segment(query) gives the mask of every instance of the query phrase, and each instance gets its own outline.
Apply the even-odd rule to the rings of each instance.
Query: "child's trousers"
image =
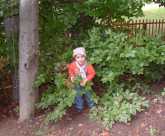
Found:
[[[85,88],[79,85],[80,86],[76,86],[75,89],[77,93],[75,99],[75,106],[77,110],[81,112],[83,110],[84,106],[84,101],[83,96],[84,94],[84,97],[87,103],[89,108],[92,108],[95,104],[93,100],[92,101],[91,93],[88,91],[84,90]]]

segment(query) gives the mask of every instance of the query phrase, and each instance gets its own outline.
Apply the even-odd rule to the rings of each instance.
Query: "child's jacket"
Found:
[[[68,71],[70,79],[71,79],[72,76],[73,78],[77,76],[78,74],[79,76],[80,71],[76,64],[76,62],[73,62],[69,64],[68,67]],[[86,79],[89,81],[93,79],[94,78],[96,73],[92,65],[90,64],[88,64],[85,68],[86,75]]]

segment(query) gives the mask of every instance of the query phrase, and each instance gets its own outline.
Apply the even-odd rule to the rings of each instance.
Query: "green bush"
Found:
[[[138,95],[138,92],[151,92],[151,90],[148,86],[154,81],[162,78],[165,72],[163,68],[165,63],[165,42],[164,42],[157,38],[150,38],[139,33],[138,35],[134,36],[128,38],[126,33],[119,32],[115,32],[109,29],[104,31],[104,29],[95,28],[89,32],[89,39],[82,43],[88,52],[90,62],[96,66],[97,75],[101,80],[100,82],[104,83],[106,89],[104,94],[98,103],[98,105],[92,112],[91,117],[97,120],[102,121],[104,125],[111,127],[113,123],[118,122],[126,122],[130,121],[132,116],[136,114],[138,111],[142,111],[144,107],[148,107],[148,102],[142,97]]]
[[[165,52],[165,46],[164,42],[159,39],[146,37],[141,34],[128,38],[127,34],[119,32],[114,32],[111,30],[107,30],[96,28],[89,32],[89,37],[81,44],[86,48],[88,55],[89,60],[95,67],[97,75],[101,81],[104,85],[105,92],[102,97],[95,99],[98,103],[97,107],[93,109],[91,115],[94,119],[102,121],[104,125],[109,126],[118,121],[121,122],[127,122],[131,120],[131,117],[148,106],[148,101],[142,97],[138,95],[138,91],[139,92],[151,91],[148,85],[154,81],[159,79],[160,80],[164,72],[164,66],[165,60],[164,56]],[[47,119],[52,121],[53,120],[57,121],[64,115],[68,107],[72,105],[74,101],[75,93],[72,89],[67,87],[65,83],[67,78],[65,69],[66,63],[71,56],[72,50],[69,50],[62,54],[61,55],[61,59],[56,59],[57,63],[50,63],[49,65],[45,65],[48,69],[50,64],[52,71],[47,69],[49,72],[42,72],[36,81],[36,85],[41,85],[47,81],[50,85],[48,89],[42,97],[42,99],[39,105],[42,108],[54,107],[54,111],[50,112]],[[159,66],[160,69],[155,69]],[[49,54],[48,57],[52,57]]]
[[[103,31],[103,29],[100,30],[99,28],[94,28],[89,34],[89,39],[86,40],[83,44],[87,50],[91,63],[96,65],[97,73],[97,74],[101,79],[102,82],[112,86],[121,83],[121,76],[125,76],[129,75],[130,77],[130,81],[134,79],[138,79],[143,76],[143,80],[147,79],[152,81],[155,80],[155,73],[164,72],[160,69],[156,70],[155,72],[155,67],[160,66],[160,67],[164,67],[165,61],[165,42],[161,41],[160,39],[152,38],[147,37],[140,33],[141,34],[128,38],[128,37],[126,33],[116,32],[111,31],[110,29],[108,30]],[[125,80],[122,81],[125,82]]]
[[[49,86],[48,90],[44,93],[39,104],[38,105],[39,108],[46,109],[52,105],[54,110],[48,113],[47,120],[48,121],[56,121],[60,119],[65,113],[68,107],[72,106],[72,104],[73,104],[76,92],[73,90],[71,86],[67,86],[67,82],[69,82],[65,79],[67,79],[66,75],[62,74],[57,74],[52,77],[52,79],[53,83]]]
[[[79,84],[82,79],[77,79],[73,85],[69,80],[67,80],[66,74],[63,74],[59,73],[61,74],[56,74],[53,76],[52,77],[52,82],[48,89],[43,95],[40,102],[39,101],[38,107],[44,109],[46,109],[52,106],[54,110],[53,110],[50,112],[48,114],[47,118],[46,118],[48,122],[51,121],[57,121],[62,118],[65,114],[68,108],[72,106],[74,103],[75,98],[76,94],[76,91],[74,90],[74,86],[78,84]],[[94,101],[97,103],[97,99],[98,99],[93,91],[92,92],[91,85],[92,85],[89,81],[85,87],[86,88],[84,92],[82,92],[82,96],[86,91],[90,91],[92,95]],[[44,77],[42,76],[43,75],[39,76],[38,80],[35,81],[38,83],[40,83],[44,81]],[[37,83],[36,85],[38,85]]]
[[[149,105],[148,101],[144,98],[140,96],[136,93],[130,92],[133,90],[126,89],[128,90],[124,90],[121,86],[117,86],[115,90],[110,89],[108,90],[107,91],[100,100],[98,106],[91,111],[90,117],[103,123],[104,126],[108,127],[112,127],[112,125],[116,122],[122,122],[127,123],[129,120],[130,122],[132,117],[134,114],[135,116],[137,112],[143,111],[143,108],[145,108],[149,106]]]
[[[40,58],[40,67],[37,79],[35,85],[40,87],[44,82],[49,85],[48,90],[43,95],[39,107],[46,109],[53,106],[53,112],[50,112],[47,119],[52,121],[53,120],[57,121],[64,115],[68,107],[72,105],[74,101],[75,93],[69,86],[69,88],[64,84],[67,78],[66,73],[66,64],[69,63],[72,56],[72,48],[83,45],[86,48],[89,60],[95,67],[98,78],[103,85],[105,91],[102,97],[95,99],[98,103],[98,106],[93,110],[92,115],[94,118],[106,122],[103,124],[110,126],[115,122],[119,121],[122,122],[126,122],[130,120],[132,116],[136,114],[136,112],[140,111],[147,106],[147,101],[136,93],[149,92],[150,90],[148,84],[154,81],[161,80],[164,74],[164,64],[165,60],[164,56],[165,52],[165,44],[159,39],[146,37],[142,34],[129,38],[126,33],[119,32],[115,32],[109,29],[99,28],[95,28],[90,31],[88,36],[85,31],[94,26],[94,21],[99,21],[99,19],[103,19],[111,18],[122,19],[126,16],[130,17],[141,14],[141,7],[144,3],[142,1],[138,2],[131,2],[131,7],[128,6],[124,7],[125,3],[116,2],[118,3],[112,2],[111,7],[107,7],[107,3],[112,1],[103,2],[99,3],[99,1],[88,1],[80,3],[78,2],[72,3],[68,2],[64,3],[60,1],[48,1],[44,0],[40,2]],[[110,13],[107,9],[111,9],[113,7],[115,12]],[[82,20],[84,16],[87,16],[91,20]],[[99,7],[96,10],[95,6]],[[122,7],[120,8],[114,8],[115,7]],[[128,11],[126,12],[120,12],[122,11]],[[81,44],[80,41],[84,41]]]

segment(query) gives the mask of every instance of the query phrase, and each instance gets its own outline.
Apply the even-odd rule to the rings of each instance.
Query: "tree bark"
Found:
[[[38,92],[33,86],[33,85],[36,75],[38,67],[38,1],[36,0],[20,0],[20,9],[19,13],[20,17],[20,26],[19,45],[19,91],[20,101],[19,99],[20,113],[19,120],[22,121],[29,119],[34,115],[35,104],[36,98]]]

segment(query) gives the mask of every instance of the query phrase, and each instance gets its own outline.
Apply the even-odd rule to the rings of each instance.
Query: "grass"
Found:
[[[152,9],[148,9],[144,10],[146,9],[142,10],[144,11],[144,17],[141,18],[152,19],[165,19],[165,8],[150,8]]]
[[[165,19],[165,7],[159,7],[159,4],[156,4],[152,2],[153,3],[147,4],[145,4],[145,5],[142,9],[144,13],[144,17],[141,18],[154,19]]]
[[[165,19],[165,7],[163,7],[153,6],[154,7],[151,6],[150,8],[143,8],[144,17],[143,15],[143,17],[139,17],[136,19],[145,19],[150,20],[153,21],[151,20],[161,19]],[[157,25],[153,25],[152,31],[154,32],[154,35],[160,34],[157,29],[159,27]],[[163,33],[165,33],[165,25],[161,25],[159,26],[161,30],[161,33],[164,35]],[[150,29],[149,31],[151,31]]]
[[[159,4],[156,4],[152,2],[153,3],[147,4],[146,3],[144,7],[142,7],[142,8],[144,16],[138,17],[134,17],[132,18],[136,20],[137,19],[152,19],[150,20],[155,19],[165,19],[165,7],[159,7]]]
[[[131,19],[136,20],[143,20],[144,18],[144,21],[151,22],[149,21],[153,22],[152,21],[157,19],[158,21],[159,19],[163,20],[161,19],[165,20],[165,7],[159,7],[158,5],[152,4],[150,4],[145,7],[143,9],[144,16],[140,17],[134,17]],[[146,31],[150,36],[150,32],[152,34],[153,32],[153,35],[165,34],[165,24],[158,25],[154,24],[156,25],[153,24],[152,26],[149,24],[147,24],[147,28]],[[149,28],[152,27],[151,29]],[[161,32],[158,31],[160,31],[161,29]],[[159,30],[158,29],[159,27]]]
[[[138,17],[132,17],[133,20],[143,19],[147,19],[151,20],[156,19],[165,19],[165,7],[159,7],[155,6],[157,7],[151,7],[143,8],[143,12],[144,16]]]

